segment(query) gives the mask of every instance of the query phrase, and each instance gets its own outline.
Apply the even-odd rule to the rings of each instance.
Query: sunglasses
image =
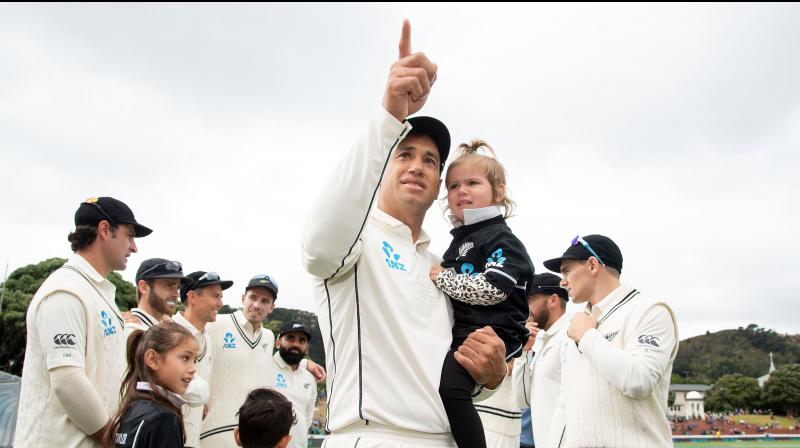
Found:
[[[591,247],[588,242],[587,242],[579,235],[572,239],[571,245],[576,245],[580,243],[583,247],[589,251],[602,265],[606,265],[605,264],[602,259]]]
[[[251,278],[250,282],[257,281],[266,281],[270,283],[276,287],[274,288],[278,288],[278,285],[276,281],[269,276],[267,275],[258,275]]]
[[[182,263],[175,261],[166,261],[157,264],[149,268],[145,271],[140,274],[139,277],[142,278],[148,273],[157,269],[158,268],[163,267],[166,271],[182,273]]]
[[[203,281],[206,280],[210,282],[217,281],[221,280],[220,276],[215,272],[211,271],[213,272],[208,272],[196,280],[194,282],[190,288],[188,288],[189,291],[194,289],[197,286]]]
[[[94,202],[90,202],[86,201],[85,204],[88,204],[96,208],[103,216],[111,224],[115,227],[119,227],[118,226],[117,222],[108,215],[105,211],[98,203]]]

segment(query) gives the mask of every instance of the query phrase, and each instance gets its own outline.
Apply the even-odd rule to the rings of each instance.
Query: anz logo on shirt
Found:
[[[396,253],[391,245],[387,242],[383,241],[382,247],[383,251],[386,256],[385,261],[387,265],[390,269],[407,272],[405,265],[400,261],[400,255]]]
[[[282,373],[278,373],[276,379],[276,387],[284,388],[288,388],[288,386],[285,378],[283,374]]]
[[[100,322],[103,328],[103,333],[104,337],[107,336],[113,335],[117,333],[116,328],[113,323],[111,316],[104,310],[100,312],[101,321]]]
[[[504,268],[504,263],[507,259],[503,256],[503,252],[502,248],[499,248],[493,252],[490,258],[488,258],[485,267],[486,270],[492,267]]]
[[[226,349],[235,349],[236,347],[235,338],[231,332],[227,332],[224,337],[224,343],[223,348]]]

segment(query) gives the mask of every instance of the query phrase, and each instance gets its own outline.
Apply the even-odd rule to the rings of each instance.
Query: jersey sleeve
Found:
[[[78,367],[83,368],[85,364],[87,324],[84,306],[78,298],[71,294],[64,292],[56,292],[42,301],[36,311],[36,329],[42,348],[48,370],[66,366]]]
[[[527,291],[528,283],[531,279],[533,274],[533,267],[529,256],[522,242],[507,229],[491,235],[481,247],[482,252],[485,256],[483,261],[484,265],[483,272],[488,283],[489,283],[509,296],[515,288]]]

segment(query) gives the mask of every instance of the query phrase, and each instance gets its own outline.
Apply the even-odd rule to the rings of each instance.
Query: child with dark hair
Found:
[[[198,346],[195,338],[181,325],[171,322],[154,325],[145,332],[138,330],[129,336],[127,349],[128,369],[122,383],[120,408],[111,420],[110,428],[105,434],[103,446],[107,448],[183,448],[185,437],[181,406],[186,403],[179,395],[185,392],[194,375]]]
[[[237,414],[239,421],[239,426],[234,431],[234,437],[238,446],[246,448],[264,448],[268,447],[285,448],[291,439],[290,432],[291,426],[297,422],[293,411],[291,402],[281,394],[273,390],[261,387],[250,392]]]

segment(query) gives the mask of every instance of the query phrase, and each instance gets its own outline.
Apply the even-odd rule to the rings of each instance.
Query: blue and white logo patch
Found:
[[[490,258],[488,258],[484,269],[488,269],[492,267],[502,268],[504,267],[504,263],[507,259],[503,256],[503,252],[502,248],[499,248],[492,253]]]
[[[231,332],[227,332],[224,337],[224,341],[223,348],[226,349],[235,349],[236,347],[236,342],[235,338]]]
[[[382,243],[382,248],[385,255],[386,256],[385,261],[387,265],[390,269],[407,272],[405,265],[401,261],[401,256],[395,252],[392,246],[388,242],[384,241]]]
[[[103,333],[104,337],[107,336],[113,335],[117,333],[116,328],[110,315],[104,310],[100,312],[100,318],[101,318],[100,322],[103,329]]]
[[[282,373],[278,373],[276,379],[276,387],[284,388],[288,388],[288,386],[285,378],[283,374]]]

